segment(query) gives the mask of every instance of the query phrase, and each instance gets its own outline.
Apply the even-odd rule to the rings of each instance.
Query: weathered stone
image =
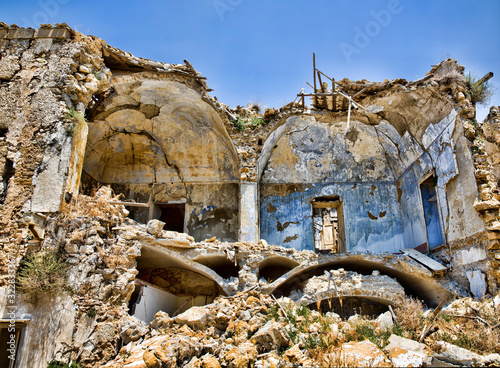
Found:
[[[165,225],[165,223],[159,220],[153,219],[154,220],[150,220],[147,225],[147,231],[151,234],[157,237],[161,237],[164,225]]]
[[[21,66],[20,66],[18,58],[15,56],[11,55],[11,56],[4,57],[0,59],[0,79],[5,80],[9,80],[13,78],[16,73],[20,70]]]
[[[475,366],[482,365],[482,357],[479,355],[466,349],[457,346],[443,341],[436,341],[435,346],[440,349],[440,353],[434,355],[437,359],[454,364],[457,364],[461,366]]]
[[[390,350],[396,348],[404,349],[408,351],[418,352],[423,354],[426,348],[426,345],[413,340],[408,339],[397,335],[392,334],[388,340],[389,344],[383,350]]]
[[[391,312],[390,311],[384,312],[386,313],[381,314],[377,317],[377,321],[380,327],[386,329],[391,329],[394,324],[394,323]]]
[[[391,363],[385,356],[385,354],[374,344],[368,340],[366,340],[361,342],[345,343],[341,345],[341,354],[342,358],[348,366],[365,367],[390,367]]]
[[[267,352],[273,350],[278,349],[289,346],[290,339],[287,333],[282,325],[276,321],[270,320],[265,325],[261,327],[251,339],[251,342],[256,345],[259,352]]]
[[[297,365],[301,365],[303,362],[303,355],[298,345],[294,345],[284,353],[284,357],[286,361],[292,364]]]
[[[128,344],[130,342],[138,340],[145,335],[148,331],[147,325],[142,321],[138,319],[133,317],[129,317],[123,321],[124,323],[121,329],[120,335],[122,339],[124,344]]]
[[[258,354],[257,350],[252,344],[247,342],[240,345],[228,351],[225,357],[226,362],[228,367],[233,368],[247,367],[252,366],[256,359]]]
[[[159,330],[168,328],[172,326],[174,320],[165,312],[163,311],[158,311],[155,315],[153,320],[150,324],[151,328],[157,329]]]
[[[207,308],[203,307],[191,307],[190,309],[174,318],[175,322],[181,325],[186,325],[194,329],[199,329],[201,330],[207,328],[209,324],[213,322],[213,317],[211,313]]]
[[[419,367],[423,365],[426,360],[427,356],[426,354],[421,353],[413,351],[409,351],[403,348],[395,347],[390,349],[386,349],[392,362],[395,367]]]

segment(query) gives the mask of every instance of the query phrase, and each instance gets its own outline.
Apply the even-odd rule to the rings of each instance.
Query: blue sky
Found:
[[[40,23],[65,23],[85,34],[91,34],[103,39],[109,44],[138,56],[169,63],[182,63],[185,58],[208,79],[208,83],[219,100],[233,107],[257,101],[263,106],[278,107],[293,100],[303,86],[308,90],[306,82],[312,83],[312,52],[316,53],[316,66],[330,77],[381,81],[385,79],[402,78],[413,80],[424,76],[431,66],[448,57],[455,58],[471,72],[480,77],[491,71],[496,75],[491,81],[497,91],[490,104],[500,106],[500,1],[496,0],[358,0],[319,0],[312,2],[289,0],[196,0],[180,1],[160,0],[144,1],[11,0],[0,0],[0,21],[21,26],[36,26]],[[487,108],[479,108],[479,121],[486,115]]]

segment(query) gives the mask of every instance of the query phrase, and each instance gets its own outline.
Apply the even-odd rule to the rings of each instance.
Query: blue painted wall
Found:
[[[314,244],[311,202],[315,197],[337,195],[342,198],[345,223],[346,251],[397,252],[404,247],[402,232],[400,208],[397,196],[397,189],[395,183],[386,183],[377,183],[295,184],[293,192],[283,195],[283,188],[290,187],[285,184],[261,184],[260,213],[261,237],[269,243],[302,250],[314,250]],[[281,193],[273,195],[268,193]]]

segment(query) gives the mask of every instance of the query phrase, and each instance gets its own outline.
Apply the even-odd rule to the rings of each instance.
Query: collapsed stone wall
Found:
[[[375,264],[403,278],[413,273],[425,281],[428,293],[437,301],[447,294],[444,287],[453,289],[449,281],[434,281],[432,272],[404,256],[348,255],[332,255],[324,258],[313,253],[249,242],[230,245],[216,242],[194,243],[193,238],[178,240],[157,240],[154,232],[147,234],[144,226],[124,220],[125,211],[121,208],[114,219],[111,212],[100,218],[54,218],[77,198],[82,162],[89,128],[82,116],[95,117],[100,113],[114,113],[113,100],[128,97],[109,88],[117,80],[133,87],[147,81],[180,83],[217,111],[226,129],[237,152],[239,175],[234,184],[251,183],[257,187],[280,132],[297,119],[317,119],[314,125],[332,125],[346,122],[346,104],[338,105],[340,111],[330,112],[318,105],[316,110],[309,110],[294,102],[278,110],[268,109],[262,114],[252,107],[232,109],[207,96],[209,89],[204,80],[187,61],[184,65],[171,65],[138,58],[107,45],[101,40],[76,33],[64,25],[43,27],[38,30],[22,29],[0,24],[0,171],[2,178],[0,189],[0,263],[3,284],[7,276],[6,267],[8,253],[22,259],[28,247],[36,250],[54,248],[63,249],[66,261],[72,265],[68,273],[73,296],[65,296],[56,302],[47,300],[36,308],[23,303],[20,311],[33,314],[33,323],[25,330],[33,337],[32,346],[42,342],[36,331],[46,331],[52,338],[52,347],[42,352],[34,348],[23,360],[78,359],[88,366],[104,362],[116,355],[121,339],[124,343],[145,326],[127,316],[127,305],[137,273],[148,281],[171,278],[187,283],[189,272],[204,276],[201,287],[207,287],[206,278],[217,284],[211,291],[229,295],[258,285],[262,292],[287,293],[307,279],[327,287],[323,297],[330,297],[329,283],[320,275],[328,268],[354,264],[365,272]],[[401,136],[407,130],[421,138],[427,125],[440,123],[457,115],[452,137],[457,139],[465,157],[470,147],[474,161],[479,199],[474,206],[484,221],[475,223],[487,228],[468,237],[464,213],[456,228],[460,230],[447,247],[437,250],[433,255],[451,267],[449,275],[465,287],[475,285],[479,270],[486,275],[489,293],[497,290],[499,280],[498,245],[499,232],[498,161],[498,110],[494,108],[483,125],[474,122],[474,107],[468,94],[462,67],[450,60],[435,66],[423,80],[412,82],[397,80],[379,83],[340,81],[343,90],[364,105],[375,107],[369,110],[352,112],[353,125],[368,129],[385,126],[384,119],[391,120]],[[167,248],[170,259],[181,263],[190,271],[181,275],[157,266],[154,274],[142,262],[155,258],[159,251],[156,247]],[[47,236],[41,243],[24,223],[24,213],[41,213],[49,216],[46,225]],[[55,304],[60,305],[61,320],[69,323],[60,330],[44,318]],[[227,267],[224,257],[239,264],[235,275],[222,277],[209,267]],[[357,280],[371,279],[347,270],[350,280],[344,288],[349,293],[357,291],[350,288]],[[256,228],[250,238],[258,240],[257,213],[250,220]],[[244,117],[250,125],[244,131],[235,122]],[[187,291],[169,283],[163,287],[177,293]],[[193,214],[203,220],[216,216],[213,212]],[[430,97],[439,104],[439,109],[421,102]],[[307,292],[296,298],[311,301],[317,296]],[[142,106],[146,117],[155,118],[150,106]],[[399,283],[392,284],[398,299],[401,295]],[[470,145],[462,145],[463,134],[470,140]],[[239,202],[241,219],[246,201]],[[285,222],[280,226],[293,228],[293,224]],[[296,191],[290,187],[283,187],[283,192]],[[453,191],[460,188],[452,180]],[[450,214],[461,215],[451,207]],[[142,259],[135,265],[140,250]],[[133,107],[142,110],[136,100]],[[107,192],[106,200],[113,200]]]
[[[1,49],[0,70],[0,116],[2,176],[3,180],[0,228],[2,284],[6,275],[5,262],[6,252],[22,256],[29,234],[23,223],[23,212],[58,211],[65,191],[77,191],[78,181],[67,183],[67,171],[69,166],[74,165],[75,123],[66,115],[70,109],[84,110],[81,105],[90,102],[91,94],[109,81],[109,73],[92,48],[91,39],[84,41],[70,40],[75,34],[67,27],[43,28],[36,31],[28,29],[7,28],[5,24],[0,24]],[[79,82],[72,76],[81,67],[86,68],[89,82],[85,77]],[[90,72],[102,70],[98,79]],[[85,84],[92,89],[83,90]]]

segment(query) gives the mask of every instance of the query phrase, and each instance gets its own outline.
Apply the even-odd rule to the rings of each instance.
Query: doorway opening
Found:
[[[436,190],[437,180],[437,176],[431,175],[420,184],[420,189],[427,236],[428,249],[434,249],[444,244],[444,239],[439,211],[437,194]]]
[[[327,253],[331,252],[336,253],[340,253],[345,252],[345,245],[344,224],[342,202],[341,198],[338,196],[322,196],[314,199],[312,203],[313,215],[313,226],[315,246],[315,251],[323,253]]]
[[[181,203],[171,204],[167,203],[165,204],[157,204],[160,212],[158,219],[165,223],[164,230],[176,231],[181,233],[184,232],[185,212],[185,203]]]

